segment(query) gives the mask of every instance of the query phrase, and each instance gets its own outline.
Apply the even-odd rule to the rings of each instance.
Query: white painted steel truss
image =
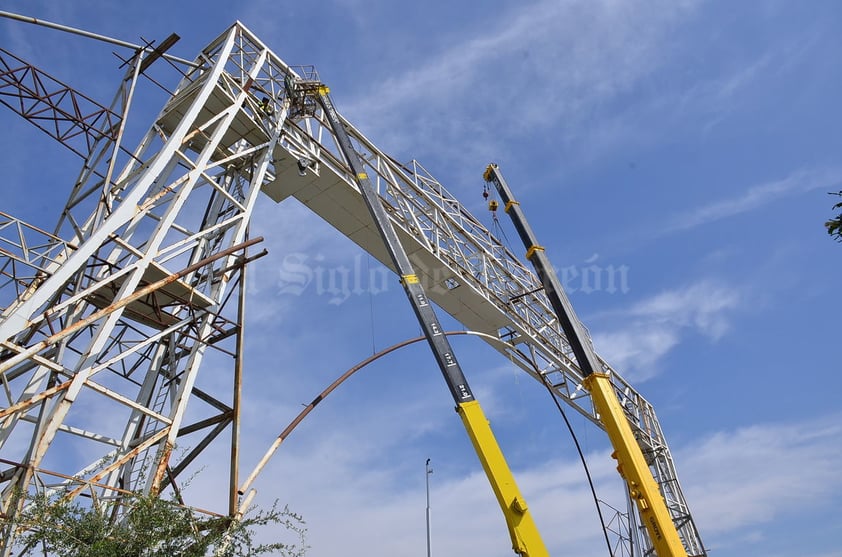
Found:
[[[242,284],[248,224],[259,190],[278,202],[292,195],[384,263],[391,265],[330,128],[315,103],[289,112],[284,79],[318,80],[313,68],[290,68],[238,22],[203,51],[134,152],[103,134],[88,159],[53,235],[0,213],[0,292],[2,352],[0,370],[5,393],[0,411],[0,477],[5,511],[12,512],[14,489],[57,489],[93,493],[100,499],[117,498],[127,490],[157,490],[170,484],[227,427],[233,431],[229,513],[236,513],[236,444],[241,303],[234,287]],[[346,121],[350,135],[430,297],[469,329],[493,334],[505,342],[491,345],[601,428],[568,344],[537,278],[417,162],[398,164]],[[603,361],[690,556],[706,554],[680,487],[673,460],[652,406],[626,381]],[[211,394],[197,386],[198,370],[209,349],[233,357],[231,392]],[[113,112],[126,117],[138,76],[130,73],[115,101]],[[50,458],[50,449],[64,450],[74,442],[90,457],[72,465]],[[171,450],[180,437],[190,437],[194,449],[178,459]],[[199,400],[206,414],[185,419],[189,400]],[[108,409],[110,420],[83,419],[95,408]],[[172,281],[141,296],[137,293],[168,278]]]

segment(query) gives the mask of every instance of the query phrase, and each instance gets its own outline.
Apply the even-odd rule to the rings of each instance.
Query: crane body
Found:
[[[492,183],[499,194],[504,205],[504,210],[510,217],[527,251],[526,258],[532,263],[564,331],[584,377],[583,384],[590,394],[599,417],[604,426],[614,450],[613,456],[618,462],[618,470],[627,483],[630,496],[635,503],[652,542],[659,557],[686,557],[687,553],[672,520],[662,496],[611,384],[609,374],[605,372],[543,247],[539,245],[519,203],[514,198],[497,165],[492,164],[487,167],[483,177],[486,181]]]
[[[513,475],[494,436],[488,421],[479,403],[473,395],[458,361],[423,287],[378,195],[372,185],[365,168],[329,96],[329,89],[319,82],[296,81],[291,79],[286,81],[288,99],[294,105],[306,106],[308,97],[315,97],[337,138],[338,146],[355,177],[360,193],[382,239],[392,263],[400,276],[403,288],[436,360],[456,405],[456,409],[478,456],[504,515],[515,553],[524,557],[548,557],[549,555],[527,505],[517,486]]]

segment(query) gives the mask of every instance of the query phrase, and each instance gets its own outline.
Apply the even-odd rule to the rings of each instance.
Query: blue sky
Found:
[[[829,240],[822,225],[834,201],[826,192],[842,190],[840,107],[842,7],[837,2],[611,1],[485,2],[481,8],[450,2],[401,3],[353,0],[288,3],[263,1],[145,3],[5,1],[2,8],[134,42],[181,34],[173,53],[188,59],[238,19],[290,64],[315,64],[341,113],[382,149],[402,161],[417,159],[490,228],[494,225],[481,197],[483,168],[497,161],[553,261],[566,279],[572,300],[600,352],[655,406],[703,539],[713,556],[840,557],[842,428],[838,347],[839,277],[842,246]],[[262,503],[277,498],[306,517],[312,554],[424,555],[424,461],[430,457],[433,555],[511,555],[505,526],[428,349],[421,343],[371,365],[324,402],[287,441],[257,484]],[[272,253],[254,265],[250,282],[244,456],[246,469],[301,407],[343,371],[376,350],[419,333],[396,281],[375,292],[366,284],[346,296],[318,283],[316,269],[380,269],[365,253],[294,201],[276,205],[267,198],[259,204],[253,225]],[[471,385],[482,403],[552,554],[606,555],[584,475],[559,415],[540,386],[475,338],[452,341]],[[2,112],[3,210],[51,229],[78,169],[79,159],[7,110]],[[0,20],[0,44],[104,104],[110,100],[120,75],[111,46],[13,21]],[[604,433],[570,413],[602,495],[617,493],[617,483]],[[190,488],[201,501],[214,505],[212,462]],[[292,262],[306,263],[314,273],[305,285],[289,282]],[[134,123],[144,130],[160,106],[150,104]],[[502,233],[517,243],[516,235],[501,215]]]

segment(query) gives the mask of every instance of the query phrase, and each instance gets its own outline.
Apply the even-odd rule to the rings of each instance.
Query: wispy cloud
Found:
[[[594,335],[594,345],[602,356],[627,377],[640,381],[652,378],[659,372],[658,363],[668,352],[681,342],[683,336],[689,333],[702,334],[714,341],[720,338],[729,328],[729,313],[740,306],[740,294],[738,290],[712,280],[704,280],[684,287],[662,292],[639,302],[629,308],[610,314],[613,322],[624,322],[623,329]]]
[[[838,187],[842,180],[842,168],[822,168],[818,169],[804,169],[797,171],[782,179],[753,186],[737,196],[707,204],[676,216],[662,233],[685,230],[751,211],[785,198],[821,188],[831,190]]]
[[[774,536],[772,532],[763,532],[762,525],[776,518],[800,516],[807,509],[825,516],[822,509],[832,510],[835,499],[842,493],[842,477],[838,472],[838,463],[842,455],[842,421],[838,414],[796,423],[751,425],[737,430],[717,432],[677,452],[682,477],[693,479],[684,489],[692,506],[699,528],[708,533],[706,539],[709,548],[726,550],[729,545],[752,542],[743,537],[748,532],[758,528],[755,542]]]
[[[444,155],[441,146],[458,146],[461,153],[493,152],[493,146],[505,138],[530,133],[565,121],[564,134],[577,135],[578,125],[592,118],[596,108],[625,94],[661,65],[670,54],[661,45],[666,33],[691,13],[696,2],[567,2],[545,1],[517,5],[512,12],[486,19],[473,30],[464,30],[462,41],[441,46],[426,59],[410,61],[405,68],[395,68],[395,75],[375,84],[356,99],[344,105],[343,111],[354,121],[364,122],[372,137],[401,150],[411,141],[416,155],[420,145]],[[556,137],[563,142],[573,138]]]
[[[710,280],[695,283],[683,289],[667,291],[635,304],[629,312],[630,316],[656,323],[672,324],[682,327],[691,327],[716,340],[727,330],[728,324],[722,313],[738,305],[739,300],[738,291]]]
[[[707,546],[731,554],[759,554],[776,534],[766,529],[774,519],[830,509],[842,490],[836,464],[842,456],[842,429],[839,415],[827,415],[813,421],[779,424],[757,424],[734,430],[717,431],[683,446],[673,447],[688,502]],[[373,414],[357,425],[361,431],[354,435],[340,423],[336,431],[314,438],[303,446],[284,448],[263,477],[261,485],[267,496],[280,497],[307,518],[315,552],[329,554],[363,547],[372,556],[403,554],[410,548],[424,550],[424,476],[422,452],[411,453],[412,468],[407,468],[408,449],[401,437],[401,427],[385,427]],[[471,455],[458,449],[433,464],[435,472],[431,479],[432,523],[434,550],[456,554],[510,555],[509,543],[504,522],[484,474],[475,468],[464,474],[448,469],[456,455],[471,459]],[[604,555],[599,526],[579,463],[571,458],[545,458],[513,470],[551,554]],[[614,462],[605,450],[587,455],[600,496],[609,499],[620,492]]]
[[[409,476],[386,459],[377,462],[370,460],[350,468],[346,459],[337,459],[335,451],[305,455],[297,454],[272,470],[274,477],[295,479],[283,482],[285,498],[295,502],[295,508],[307,517],[315,552],[322,554],[347,553],[349,548],[362,549],[372,556],[403,555],[423,551],[425,544],[425,495],[423,463]],[[433,554],[511,556],[511,544],[504,519],[485,475],[476,464],[468,474],[454,474],[444,459],[434,462],[430,493]],[[520,487],[552,555],[563,552],[592,557],[605,554],[599,523],[579,462],[551,458],[534,467],[514,470]],[[591,456],[596,480],[619,483],[610,456],[607,452]]]

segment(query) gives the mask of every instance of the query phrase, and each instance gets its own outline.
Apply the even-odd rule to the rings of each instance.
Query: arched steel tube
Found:
[[[238,494],[242,496],[247,492],[265,466],[283,442],[314,408],[341,384],[355,373],[378,359],[399,349],[424,340],[425,336],[418,336],[392,345],[366,358],[347,370],[314,398],[283,430],[267,450],[264,455],[238,490]],[[488,334],[476,331],[449,331],[444,333],[446,336],[465,335],[478,336],[504,344],[509,345],[498,338]],[[241,516],[248,507],[256,492],[253,488],[240,506],[239,513]]]

